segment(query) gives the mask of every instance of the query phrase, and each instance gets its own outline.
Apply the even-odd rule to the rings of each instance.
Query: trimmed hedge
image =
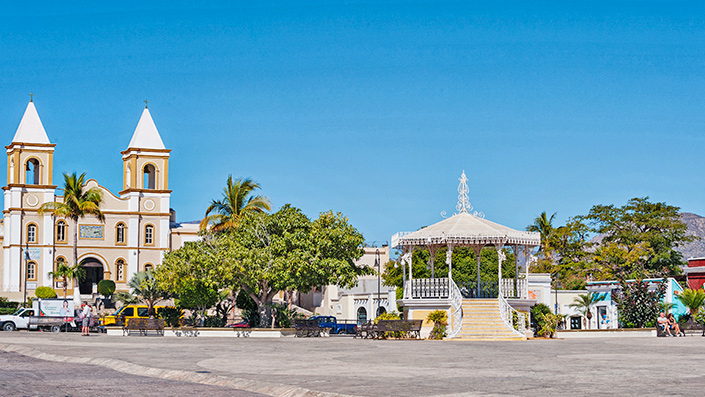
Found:
[[[35,295],[37,298],[44,299],[52,299],[57,297],[57,294],[55,290],[50,287],[43,286],[39,287],[35,290]]]

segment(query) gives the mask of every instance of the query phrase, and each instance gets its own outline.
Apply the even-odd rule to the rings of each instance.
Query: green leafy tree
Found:
[[[154,318],[154,307],[155,303],[166,298],[169,294],[160,288],[151,270],[144,272],[139,272],[135,273],[128,283],[128,287],[132,289],[133,294],[139,296],[148,306],[148,311],[150,318]]]
[[[691,316],[695,316],[705,303],[705,290],[699,289],[684,289],[680,294],[676,296],[683,304],[688,309]]]
[[[64,298],[65,300],[67,296],[67,292],[68,282],[74,280],[82,280],[85,276],[85,270],[80,265],[76,265],[70,266],[63,262],[59,262],[59,263],[55,271],[49,272],[49,276],[53,279],[61,279],[63,288]]]
[[[177,306],[184,309],[196,310],[202,319],[205,318],[206,310],[216,304],[219,299],[218,291],[209,286],[209,283],[203,282],[199,280],[192,280],[191,282],[182,286],[177,294],[178,298],[176,301]]]
[[[589,292],[586,294],[581,294],[576,297],[573,302],[568,306],[574,308],[585,316],[588,320],[588,328],[590,328],[590,321],[593,316],[591,311],[591,307],[596,303],[602,301],[606,299],[606,295]]]
[[[659,303],[665,295],[666,287],[666,282],[660,282],[656,283],[655,288],[650,288],[649,283],[640,279],[633,281],[628,281],[623,278],[619,278],[620,288],[612,291],[612,300],[616,303],[619,313],[619,317],[620,325],[626,328],[642,328],[646,325],[654,322],[658,316],[659,312]]]
[[[619,274],[627,278],[661,277],[680,273],[680,266],[684,264],[682,254],[675,249],[683,244],[692,241],[697,237],[687,235],[687,228],[679,213],[680,208],[662,203],[651,202],[646,198],[632,198],[622,208],[611,205],[597,205],[592,207],[587,216],[576,217],[590,226],[590,231],[603,235],[602,241],[598,248],[598,255],[605,259],[596,261],[600,267],[615,267],[609,271],[610,276]]]
[[[188,243],[183,247],[166,255],[162,264],[155,272],[162,288],[179,293],[183,285],[194,279],[200,280],[214,290],[237,290],[247,294],[256,303],[260,327],[267,327],[271,318],[269,311],[274,295],[281,291],[299,291],[305,293],[315,287],[334,284],[346,287],[354,286],[359,275],[372,274],[372,269],[356,266],[354,262],[362,255],[363,236],[340,213],[324,212],[313,223],[300,210],[289,205],[286,205],[274,214],[254,213],[242,217],[234,230],[223,233],[207,234],[203,241]]]
[[[73,263],[78,265],[78,221],[87,215],[91,215],[97,218],[100,222],[104,222],[105,218],[100,208],[102,201],[102,191],[97,188],[85,189],[85,172],[79,176],[75,173],[72,174],[64,173],[64,186],[61,190],[63,191],[63,202],[52,202],[44,203],[39,209],[38,213],[41,215],[51,210],[58,217],[71,219],[73,223]]]
[[[234,230],[243,216],[250,213],[260,213],[271,210],[271,203],[267,197],[261,195],[253,196],[252,192],[260,188],[259,184],[249,178],[232,180],[232,175],[229,175],[223,193],[223,198],[220,200],[213,200],[210,206],[207,208],[204,219],[200,223],[201,230],[206,230],[210,224],[212,232],[219,232]]]

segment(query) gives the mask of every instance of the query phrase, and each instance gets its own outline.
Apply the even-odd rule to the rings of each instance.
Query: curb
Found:
[[[116,359],[102,358],[72,357],[46,353],[27,347],[9,344],[0,344],[0,351],[16,353],[26,356],[47,361],[73,363],[78,364],[97,365],[127,374],[157,378],[225,387],[259,393],[279,397],[355,397],[350,395],[309,390],[304,388],[224,376],[186,371],[155,368],[139,365]]]

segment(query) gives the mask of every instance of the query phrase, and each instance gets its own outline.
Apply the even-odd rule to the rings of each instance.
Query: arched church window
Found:
[[[144,269],[145,272],[152,271],[153,269],[153,265],[148,263],[149,264],[145,264]]]
[[[126,180],[125,178],[126,187],[129,188],[131,187],[131,165],[129,164],[127,164],[126,171]]]
[[[60,266],[65,264],[66,262],[65,258],[60,256],[56,258],[54,272],[58,272]],[[55,287],[56,288],[63,288],[63,280],[59,278],[54,277]]]
[[[124,262],[121,258],[116,261],[116,280],[114,281],[123,282],[124,280]]]
[[[40,182],[39,162],[36,158],[32,158],[27,160],[26,166],[25,184],[31,184],[38,185]]]
[[[150,245],[154,244],[154,226],[152,225],[146,225],[145,227],[144,242],[145,245]]]
[[[125,242],[125,230],[126,228],[124,223],[121,222],[117,224],[116,229],[116,243],[119,244],[124,244]]]
[[[37,241],[37,228],[36,224],[28,224],[27,227],[27,242],[30,243],[36,243]]]
[[[56,241],[59,242],[65,242],[66,240],[66,223],[62,220],[61,220],[57,222],[56,229]]]
[[[156,170],[153,164],[148,164],[144,166],[143,173],[143,189],[156,189]]]

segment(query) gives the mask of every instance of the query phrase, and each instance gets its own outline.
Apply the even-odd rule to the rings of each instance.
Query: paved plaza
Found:
[[[705,353],[705,337],[671,338],[604,338],[502,342],[361,340],[348,337],[263,339],[150,337],[93,335],[87,338],[72,334],[0,332],[0,371],[15,369],[13,361],[22,362],[25,368],[40,359],[45,360],[36,365],[42,369],[76,365],[90,367],[97,385],[114,383],[113,376],[140,377],[130,381],[139,386],[149,376],[157,385],[165,381],[198,383],[198,387],[213,384],[213,396],[229,389],[231,395],[250,395],[245,392],[284,396],[348,395],[367,396],[514,395],[700,395],[705,387],[705,375],[700,364]],[[45,382],[41,375],[24,378],[25,385],[35,385],[39,391]],[[197,386],[185,383],[164,384],[172,390],[184,385],[183,395]],[[27,395],[70,395],[45,393]],[[4,388],[7,379],[1,378]]]

